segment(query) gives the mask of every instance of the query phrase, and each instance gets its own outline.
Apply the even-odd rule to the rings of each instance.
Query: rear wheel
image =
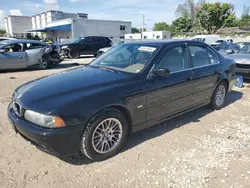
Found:
[[[86,156],[90,159],[97,161],[104,160],[111,157],[115,155],[119,152],[126,141],[128,134],[128,124],[126,119],[123,114],[119,111],[115,109],[111,108],[106,108],[91,118],[84,130],[82,135],[80,147],[80,151]]]
[[[216,88],[212,97],[211,101],[211,105],[213,109],[218,110],[219,110],[224,106],[227,93],[227,84],[225,82],[221,82]]]
[[[71,51],[69,53],[69,57],[72,59],[76,59],[80,57],[80,53],[79,52]]]

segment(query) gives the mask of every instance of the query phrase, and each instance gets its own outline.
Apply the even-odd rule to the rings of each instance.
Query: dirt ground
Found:
[[[0,73],[0,188],[18,187],[37,188],[43,187],[50,188],[74,187],[89,188],[103,188],[116,187],[123,188],[127,187],[134,188],[138,187],[149,188],[159,187],[170,188],[246,188],[250,188],[250,84],[246,83],[244,88],[235,88],[228,96],[225,108],[219,111],[213,111],[207,107],[199,109],[143,131],[137,133],[129,138],[129,142],[123,151],[116,156],[108,160],[101,162],[92,162],[87,159],[76,157],[60,159],[42,152],[31,145],[14,132],[11,128],[6,114],[7,106],[11,99],[12,94],[15,88],[23,83],[43,76],[62,71],[76,66],[75,62],[86,63],[92,59],[84,58],[76,61],[66,61],[58,67],[50,70],[35,70],[8,72]]]

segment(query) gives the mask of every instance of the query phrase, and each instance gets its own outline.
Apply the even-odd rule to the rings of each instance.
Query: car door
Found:
[[[211,49],[204,45],[200,44],[189,44],[188,47],[190,51],[190,57],[192,65],[192,69],[193,91],[193,104],[197,104],[202,102],[208,99],[210,99],[213,93],[213,90],[217,82],[219,76],[217,72],[217,68],[219,61],[218,57],[217,56]]]
[[[83,55],[89,54],[93,54],[93,45],[94,47],[93,38],[91,37],[86,37],[88,38],[83,38],[85,39],[81,41],[81,54],[85,54]]]
[[[44,52],[45,45],[44,44],[32,42],[33,43],[26,43],[24,44],[26,53],[27,53],[27,66],[30,66],[38,64],[40,61]]]
[[[170,71],[170,75],[167,77],[156,77],[152,79],[149,79],[147,85],[148,89],[147,96],[147,119],[150,124],[154,124],[163,121],[167,117],[180,112],[188,108],[192,103],[192,72],[190,68],[187,56],[187,49],[185,44],[182,45],[178,44],[166,49],[162,55],[161,60],[151,69],[167,69]]]
[[[22,45],[18,43],[14,44],[13,44],[0,48],[4,50],[4,52],[0,53],[0,68],[1,70],[10,69],[15,69],[26,68],[27,53],[23,51],[22,50]],[[18,50],[17,48],[18,46]]]

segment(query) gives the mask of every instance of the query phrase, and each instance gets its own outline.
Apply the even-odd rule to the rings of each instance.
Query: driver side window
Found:
[[[4,48],[6,52],[21,52],[23,47],[21,43],[18,43],[14,44],[7,46]]]
[[[176,47],[169,50],[163,57],[159,63],[160,64],[157,64],[155,68],[158,69],[168,69],[170,72],[171,73],[184,70],[188,68],[188,65],[186,59],[186,53],[185,48],[181,47]]]
[[[92,44],[93,42],[92,38],[88,37],[90,38],[85,38],[82,42],[81,40],[81,44]]]

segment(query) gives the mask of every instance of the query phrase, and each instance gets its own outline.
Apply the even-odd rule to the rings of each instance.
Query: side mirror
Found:
[[[225,51],[227,52],[225,53],[229,54],[233,54],[235,52],[231,49]]]
[[[168,69],[153,69],[152,73],[157,76],[162,77],[168,77],[170,74],[170,70]]]
[[[4,49],[0,49],[0,53],[5,53],[6,51]]]

